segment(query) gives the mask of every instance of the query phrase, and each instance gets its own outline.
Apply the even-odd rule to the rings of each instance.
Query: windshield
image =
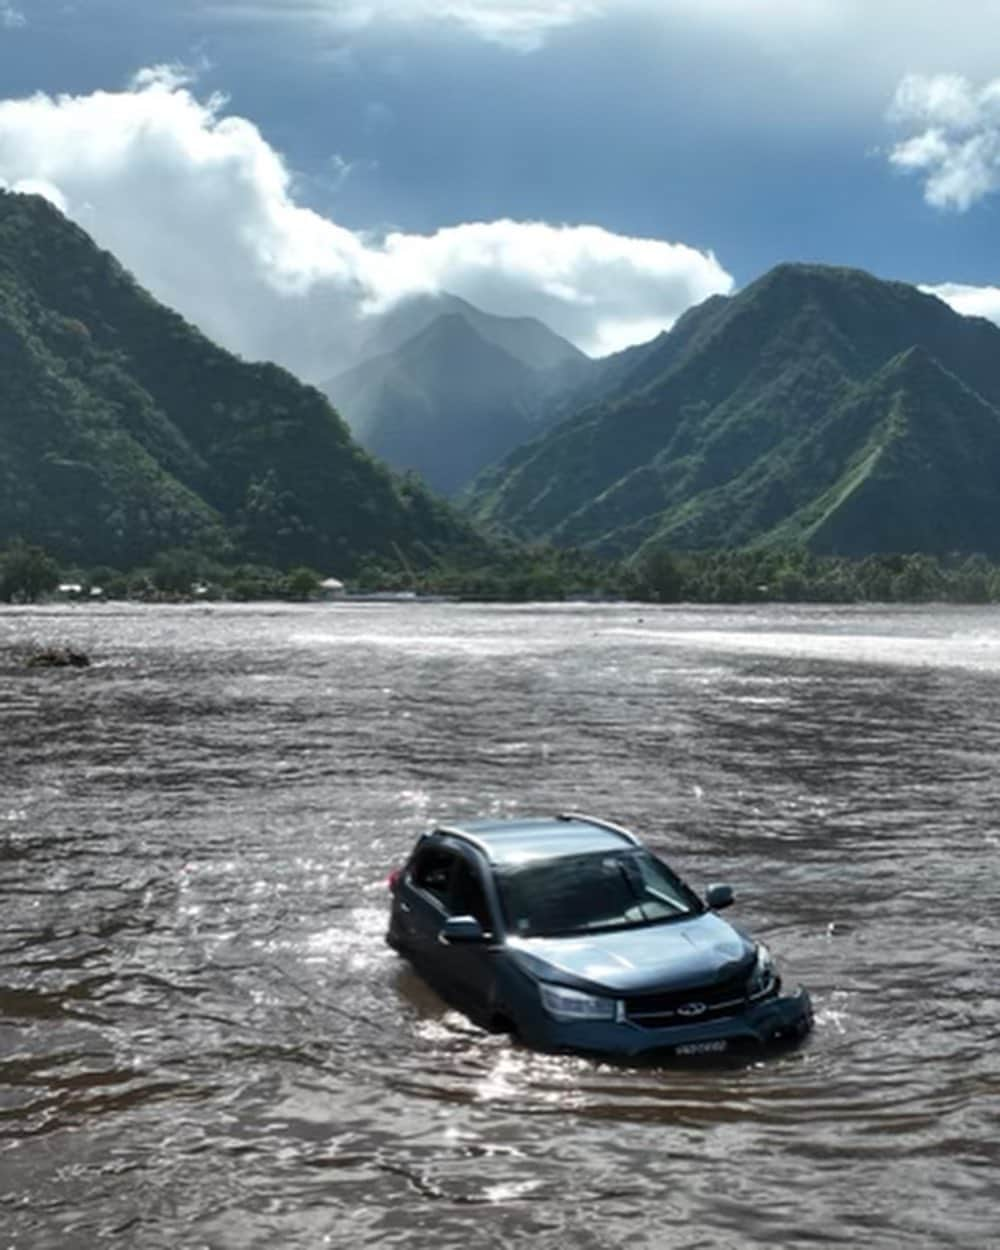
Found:
[[[687,916],[703,910],[694,893],[662,863],[643,850],[584,854],[501,866],[496,874],[509,931],[520,937],[568,935],[634,927]]]

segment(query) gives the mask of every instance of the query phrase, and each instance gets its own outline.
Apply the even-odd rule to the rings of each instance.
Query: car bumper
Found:
[[[547,1017],[541,1024],[537,1035],[532,1036],[529,1030],[522,1032],[522,1041],[545,1050],[586,1052],[631,1057],[655,1054],[712,1054],[800,1039],[806,1036],[812,1027],[813,1017],[810,995],[800,986],[790,993],[774,997],[736,1015],[662,1028],[646,1028],[630,1022],[561,1022]]]

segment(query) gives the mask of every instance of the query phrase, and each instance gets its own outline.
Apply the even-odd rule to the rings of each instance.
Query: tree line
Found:
[[[772,548],[680,553],[655,545],[624,561],[607,561],[582,551],[510,543],[497,548],[489,562],[470,556],[434,561],[416,570],[400,551],[395,559],[369,559],[346,584],[348,592],[400,592],[497,602],[554,601],[578,598],[721,604],[764,603],[946,602],[980,604],[1000,602],[1000,566],[979,555],[944,558],[923,554],[870,555],[858,560],[800,550]],[[225,564],[197,549],[175,548],[160,553],[151,563],[128,570],[64,568],[40,546],[16,538],[0,551],[0,602],[29,604],[53,595],[63,583],[78,587],[79,596],[152,601],[179,601],[197,598],[245,601],[264,599],[307,600],[319,592],[325,573],[302,565],[284,569],[248,563]]]

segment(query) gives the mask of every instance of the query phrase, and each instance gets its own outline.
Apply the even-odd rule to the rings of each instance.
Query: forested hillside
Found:
[[[904,284],[884,282],[860,271],[784,264],[731,299],[715,298],[686,314],[672,332],[607,364],[596,399],[480,477],[470,505],[477,518],[520,534],[625,557],[650,544],[681,549],[716,549],[775,543],[846,555],[904,551],[1000,553],[1000,329],[985,320],[961,317],[938,300]]]
[[[472,528],[418,483],[397,478],[362,451],[324,395],[272,364],[248,363],[221,349],[139,287],[114,258],[40,197],[0,193],[0,541],[17,535],[43,545],[64,561],[130,567],[169,547],[184,546],[284,567],[299,562],[346,572],[367,557],[403,557],[420,566],[444,551],[484,547]]]

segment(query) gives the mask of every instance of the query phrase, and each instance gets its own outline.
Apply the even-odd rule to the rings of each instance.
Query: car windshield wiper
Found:
[[[673,915],[631,920],[625,919],[620,922],[563,929],[541,930],[518,934],[518,937],[541,938],[583,937],[612,932],[618,932],[636,928],[643,928],[672,923],[686,918],[694,913],[684,912]]]

